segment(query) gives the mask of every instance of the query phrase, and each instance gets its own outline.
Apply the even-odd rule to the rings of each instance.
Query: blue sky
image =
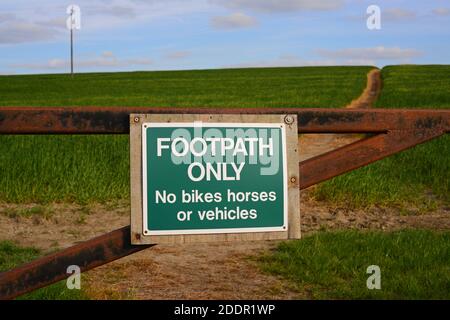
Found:
[[[75,30],[75,70],[79,72],[141,70],[202,69],[209,68],[323,65],[378,65],[413,63],[420,64],[450,64],[450,0],[409,1],[403,0],[377,1],[349,0],[163,0],[73,0],[69,2],[58,0],[0,0],[0,74],[59,73],[69,71],[69,32],[66,27],[66,9],[71,3],[81,7],[81,30]],[[365,22],[369,16],[366,12],[369,5],[378,5],[381,10],[381,30],[369,30]]]

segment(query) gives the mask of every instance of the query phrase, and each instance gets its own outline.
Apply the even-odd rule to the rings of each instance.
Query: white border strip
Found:
[[[287,169],[287,160],[286,131],[285,124],[281,123],[218,123],[194,121],[195,122],[173,122],[169,123],[161,122],[147,122],[142,124],[142,180],[143,190],[143,236],[162,235],[176,235],[199,234],[213,234],[236,233],[263,232],[284,231],[288,231],[288,192]],[[148,205],[147,192],[147,149],[146,128],[159,128],[161,127],[183,127],[187,128],[204,127],[219,127],[242,128],[281,128],[282,136],[283,172],[283,186],[284,200],[283,207],[284,211],[283,216],[283,225],[278,227],[261,227],[239,228],[204,229],[160,230],[152,230],[148,229],[147,209]]]

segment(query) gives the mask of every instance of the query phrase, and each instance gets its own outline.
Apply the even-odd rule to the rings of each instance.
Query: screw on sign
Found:
[[[287,115],[284,120],[287,125],[290,125],[294,123],[294,117],[290,115]]]

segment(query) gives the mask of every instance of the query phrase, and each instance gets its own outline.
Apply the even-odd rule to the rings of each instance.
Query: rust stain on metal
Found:
[[[129,113],[164,113],[235,114],[297,114],[299,133],[381,133],[390,130],[442,127],[446,132],[450,132],[450,110],[415,110],[351,109],[311,109],[289,108],[272,109],[264,108],[249,108],[243,109],[235,108],[223,109],[201,108],[157,108],[135,107],[131,108],[117,107],[88,107],[66,108],[26,108],[0,107],[1,118],[0,133],[5,134],[68,134],[87,134],[91,133],[102,134],[127,134],[129,130]]]
[[[11,299],[23,294],[37,289],[67,278],[70,274],[66,273],[67,267],[71,265],[78,265],[83,272],[152,246],[135,246],[131,245],[129,240],[130,234],[130,227],[128,226],[74,246],[57,253],[41,258],[12,270],[0,274],[0,299]]]
[[[340,113],[336,113],[324,111],[320,112],[311,111],[303,112],[301,117],[299,117],[298,124],[300,126],[306,126],[309,124],[328,125],[336,123],[341,123],[356,122],[360,121],[364,117],[364,113],[356,112],[346,113],[344,114]]]
[[[415,127],[418,129],[430,129],[435,128],[443,124],[443,119],[440,117],[425,117],[421,119],[418,119],[415,123]]]
[[[304,189],[308,187],[350,171],[364,166],[394,154],[443,135],[445,132],[441,130],[399,130],[395,131],[391,131],[386,134],[381,134],[368,138],[363,139],[324,154],[304,161],[299,164],[301,181],[300,182],[300,188]]]

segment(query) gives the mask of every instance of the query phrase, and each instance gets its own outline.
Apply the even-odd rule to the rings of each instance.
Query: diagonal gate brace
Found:
[[[304,161],[300,163],[300,188],[303,189],[374,162],[399,152],[410,148],[443,135],[446,132],[437,128],[436,130],[393,130],[354,142],[350,144]]]

